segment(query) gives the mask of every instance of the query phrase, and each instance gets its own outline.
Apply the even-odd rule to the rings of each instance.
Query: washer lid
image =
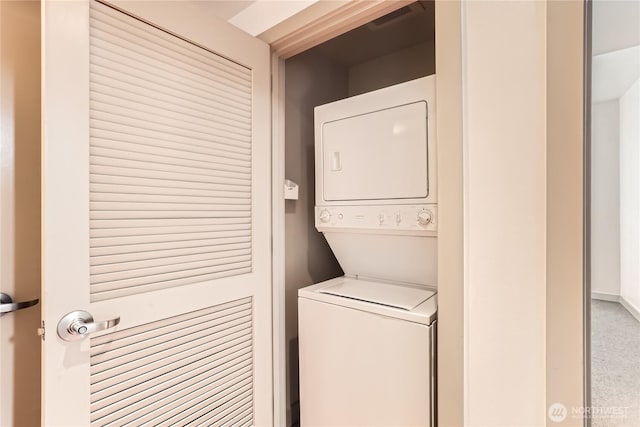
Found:
[[[435,294],[435,292],[426,289],[401,285],[367,281],[365,280],[345,280],[321,289],[317,292],[321,293],[339,296],[383,305],[406,310],[412,310]]]

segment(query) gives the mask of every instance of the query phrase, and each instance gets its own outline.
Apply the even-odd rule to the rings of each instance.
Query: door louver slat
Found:
[[[179,90],[183,89],[194,95],[212,95],[229,106],[241,110],[246,110],[250,103],[250,92],[228,80],[222,84],[220,77],[215,75],[204,78],[193,74],[185,70],[175,69],[157,60],[148,61],[148,58],[140,57],[131,51],[132,47],[129,42],[119,43],[109,36],[103,34],[98,30],[94,30],[94,48],[91,56],[93,68],[97,71],[103,68],[109,68],[117,71],[123,75],[134,76],[138,73],[142,73],[148,76],[147,84],[161,84],[170,89]],[[172,77],[177,72],[184,74],[189,80],[183,83],[184,86],[177,85]],[[136,62],[132,64],[126,61],[136,57]],[[114,55],[113,51],[118,51],[119,55]]]
[[[156,275],[146,278],[142,278],[130,279],[92,285],[93,292],[104,292],[106,296],[118,297],[128,295],[130,286],[137,286],[142,292],[146,291],[157,290],[209,280],[236,275],[238,271],[245,272],[250,272],[251,261],[240,261],[204,268],[189,270],[180,274],[178,273]],[[189,277],[184,278],[185,272]]]
[[[137,256],[144,257],[157,256],[157,251],[172,250],[176,251],[183,248],[206,248],[213,252],[217,249],[227,250],[227,247],[221,248],[224,245],[244,243],[250,243],[250,237],[236,237],[213,239],[196,239],[163,243],[144,244],[119,246],[102,248],[91,248],[91,255],[99,257],[105,255],[130,255],[129,261]]]
[[[249,187],[250,183],[249,179],[241,179],[218,176],[212,176],[195,173],[191,173],[157,170],[149,168],[129,167],[121,165],[115,166],[93,164],[90,169],[92,174],[111,175],[120,177],[139,178],[148,178],[158,180],[188,181],[206,184],[224,184],[228,185]]]
[[[160,277],[169,277],[169,275],[176,275],[180,276],[179,272],[193,270],[198,270],[217,265],[224,265],[239,262],[250,261],[251,254],[246,253],[234,256],[230,256],[217,258],[210,258],[202,261],[177,263],[171,265],[133,270],[114,272],[116,273],[107,273],[94,276],[95,285],[108,282],[115,282],[123,280],[139,279],[143,277],[151,277],[155,280]]]
[[[182,366],[154,377],[144,375],[149,380],[141,384],[136,378],[131,378],[124,381],[130,388],[123,388],[119,385],[106,389],[92,397],[93,401],[93,411],[96,417],[106,413],[110,413],[125,407],[129,407],[141,400],[151,396],[156,400],[173,395],[177,397],[176,387],[185,388],[191,384],[195,384],[220,372],[220,376],[226,376],[234,372],[241,365],[241,361],[248,358],[246,349],[229,353],[228,358],[214,361],[204,359],[207,363],[201,363],[197,366]],[[165,389],[170,389],[170,393],[162,393]],[[244,368],[244,361],[242,367]]]
[[[252,77],[250,69],[97,2],[91,2],[90,21],[90,243],[91,271],[90,293],[92,302],[149,292],[249,273],[252,269],[251,183],[252,175],[251,139],[252,135]]]
[[[198,150],[183,144],[155,141],[155,145],[151,145],[150,141],[135,136],[94,129],[93,142],[92,146],[96,148],[106,148],[128,152],[131,157],[141,154],[149,154],[160,156],[171,157],[175,159],[206,161],[223,165],[236,166],[244,167],[249,158],[249,154],[236,153],[232,153],[228,151],[216,150],[211,148]]]
[[[125,263],[118,268],[127,268],[128,263],[145,262],[145,265],[162,265],[165,263],[170,263],[175,259],[184,259],[180,257],[195,256],[205,256],[209,254],[214,254],[218,252],[246,249],[250,250],[250,243],[239,243],[223,245],[219,245],[212,249],[208,247],[196,247],[164,250],[135,253],[131,253],[97,256],[92,259],[92,266],[101,266],[111,272],[117,271],[118,266],[110,266],[112,264]],[[100,274],[100,271],[93,271],[91,273]]]
[[[159,271],[157,270],[148,270],[155,267],[158,268],[172,268],[166,264],[182,266],[192,265],[193,262],[204,261],[231,256],[250,255],[249,248],[233,250],[222,254],[214,252],[207,252],[202,254],[198,254],[181,256],[176,256],[169,260],[165,258],[157,258],[145,261],[135,261],[122,264],[118,263],[98,266],[91,268],[91,273],[96,275],[96,280],[99,280],[107,274],[125,274],[121,270]],[[123,276],[110,276],[116,278]]]
[[[129,148],[119,148],[117,142],[109,141],[104,142],[104,147],[100,146],[97,140],[90,151],[92,156],[132,161],[139,161],[152,162],[157,165],[175,165],[185,167],[201,168],[207,172],[213,163],[221,170],[229,172],[234,172],[243,174],[249,171],[242,161],[240,165],[232,163],[237,163],[228,160],[215,157],[203,160],[202,155],[193,155],[192,158],[178,157],[168,155],[155,150],[155,153],[150,153]]]
[[[236,425],[252,421],[253,396],[252,315],[252,298],[245,298],[104,335],[91,339],[91,424],[96,426],[133,425],[218,425],[232,423]]]
[[[91,185],[91,191],[96,200],[100,200],[101,195],[108,194],[119,194],[128,197],[125,195],[157,196],[155,195],[168,196],[172,195],[186,197],[215,197],[238,198],[250,198],[250,193],[242,191],[230,191],[211,189],[194,189],[180,188],[143,186],[122,184],[107,184],[95,183]]]
[[[225,409],[219,414],[217,416],[208,412],[206,406],[186,417],[180,420],[180,424],[185,425],[207,425],[211,426],[218,425],[238,425],[233,423],[234,419],[242,418],[246,412],[251,410],[251,399],[248,393],[245,392],[246,397],[242,400],[238,402],[228,402]]]
[[[98,85],[122,90],[141,97],[141,104],[148,99],[175,99],[177,105],[195,105],[203,111],[210,111],[221,112],[219,122],[225,117],[230,117],[239,123],[246,125],[247,119],[243,114],[248,114],[249,110],[241,104],[216,97],[205,97],[196,91],[181,91],[170,86],[166,86],[160,83],[143,79],[95,64],[91,66],[92,78],[90,89],[95,93],[98,89]],[[152,93],[156,98],[151,98]]]
[[[115,358],[126,356],[134,352],[138,358],[145,356],[157,356],[163,351],[160,347],[152,349],[150,347],[166,345],[169,341],[174,346],[182,345],[193,346],[196,340],[213,338],[217,339],[221,338],[230,339],[228,336],[245,330],[244,324],[250,314],[250,307],[240,307],[227,309],[215,314],[182,321],[179,329],[170,327],[160,328],[151,334],[147,333],[143,342],[136,336],[119,341],[118,347],[110,345],[94,346],[91,351],[93,359],[91,372],[97,375],[117,366],[123,360],[113,362]],[[190,338],[182,336],[187,330],[190,334]],[[205,326],[211,330],[204,331]]]
[[[204,393],[198,395],[199,399],[197,404],[204,405],[211,405],[212,402],[217,401],[215,405],[219,405],[216,409],[216,411],[222,411],[232,404],[235,400],[239,400],[249,396],[251,392],[248,380],[245,380],[236,385],[227,386],[230,391],[228,394],[226,390],[222,390],[224,397],[221,396],[221,390],[217,389],[209,389]],[[177,413],[174,417],[161,421],[159,425],[168,425],[172,426],[179,425],[184,425],[181,420],[186,415],[188,415],[192,412],[177,406],[176,411]],[[152,419],[152,424],[156,424],[158,420]],[[186,403],[191,407],[188,409],[192,409],[190,403]]]
[[[166,133],[203,139],[216,138],[223,141],[229,139],[239,144],[249,145],[250,141],[250,136],[249,132],[239,129],[230,130],[229,126],[217,124],[211,121],[205,125],[200,124],[196,125],[193,118],[187,121],[176,118],[172,118],[170,113],[160,114],[156,112],[146,112],[144,106],[138,102],[136,109],[106,104],[97,100],[96,94],[92,93],[92,111],[91,118],[97,121],[103,121],[112,122],[119,121],[127,125],[147,129],[152,126]]]
[[[149,82],[144,83],[133,79],[128,76],[121,76],[125,81],[103,74],[98,73],[104,69],[95,66],[95,72],[90,85],[90,91],[97,94],[108,92],[113,96],[129,101],[136,101],[142,104],[165,108],[166,111],[172,111],[197,117],[208,118],[218,123],[237,126],[241,129],[250,128],[251,122],[247,117],[239,116],[228,108],[222,108],[218,100],[206,99],[158,87],[149,88]]]
[[[94,81],[91,85],[91,91],[97,100],[109,104],[132,108],[137,108],[143,111],[148,110],[158,112],[163,115],[170,113],[188,120],[193,120],[199,123],[203,123],[208,126],[213,123],[223,126],[234,132],[241,131],[249,131],[251,127],[249,122],[244,118],[237,117],[229,112],[224,110],[217,109],[212,112],[200,105],[186,104],[182,102],[175,103],[171,103],[165,98],[161,96],[156,92],[150,93],[134,93],[120,89],[117,80],[111,80],[108,86]],[[109,95],[104,94],[108,88]]]
[[[221,224],[191,224],[182,226],[166,225],[152,225],[140,227],[126,227],[103,229],[97,228],[91,231],[90,238],[94,239],[107,238],[137,236],[146,236],[160,234],[171,234],[225,231],[244,230],[248,222],[239,220],[236,222]]]
[[[185,149],[191,148],[192,149],[211,153],[222,152],[227,155],[250,156],[250,148],[243,146],[230,145],[218,138],[212,138],[209,140],[203,140],[196,137],[184,136],[185,135],[163,133],[153,129],[142,128],[121,123],[117,124],[107,121],[94,119],[90,119],[91,131],[91,135],[100,136],[101,133],[114,136],[113,139],[125,141],[129,140],[150,143],[154,142],[158,147],[162,147],[167,144],[180,145]]]
[[[250,299],[246,298],[241,300],[232,301],[196,311],[182,314],[178,316],[155,321],[152,323],[140,325],[134,328],[115,331],[105,335],[91,338],[91,343],[92,355],[99,353],[101,346],[106,345],[110,348],[117,348],[123,345],[127,345],[127,342],[121,340],[129,339],[138,340],[143,333],[146,340],[150,336],[162,335],[167,330],[179,330],[180,326],[175,322],[185,322],[189,320],[201,318],[205,316],[213,315],[214,318],[226,315],[231,310],[235,310],[245,308]]]
[[[149,32],[146,27],[139,26],[140,22],[124,19],[126,17],[119,15],[113,11],[104,9],[95,9],[92,13],[92,26],[96,26],[96,22],[102,22],[111,26],[110,33],[138,35],[137,43],[141,45],[150,45],[152,50],[160,49],[165,56],[176,60],[180,64],[188,64],[196,68],[200,68],[210,73],[212,69],[227,73],[241,81],[250,81],[250,73],[246,68],[222,57],[206,55],[202,50],[193,50],[191,45],[186,46],[181,40],[164,32]]]
[[[186,126],[182,124],[170,123],[166,123],[158,118],[140,115],[139,117],[101,110],[98,103],[92,103],[92,109],[90,115],[91,123],[119,123],[124,127],[136,129],[142,132],[151,133],[157,132],[171,137],[188,138],[199,141],[214,141],[221,145],[232,148],[237,147],[244,148],[248,148],[250,141],[248,137],[245,137],[220,130],[216,132],[211,132],[206,129]]]
[[[130,116],[145,119],[150,115],[167,120],[174,126],[191,125],[195,127],[199,127],[202,131],[215,133],[220,131],[224,131],[244,137],[250,136],[250,126],[246,125],[239,125],[238,123],[228,124],[213,115],[202,117],[202,113],[197,110],[185,112],[176,111],[175,108],[165,105],[161,105],[142,99],[137,99],[124,96],[116,91],[108,95],[102,92],[92,91],[92,95],[96,103],[97,110],[108,112],[116,114],[123,112],[128,112]]]
[[[249,181],[245,175],[251,170],[243,170],[240,168],[230,171],[224,166],[213,171],[209,169],[213,164],[209,162],[209,168],[203,168],[201,164],[198,165],[194,164],[187,166],[183,166],[176,163],[171,163],[166,159],[162,162],[153,162],[154,158],[149,155],[147,160],[133,160],[114,156],[115,152],[111,151],[111,156],[97,155],[91,155],[90,159],[93,165],[110,166],[121,168],[125,168],[163,172],[182,173],[204,176],[230,178],[236,179],[238,184],[243,185],[247,185]]]

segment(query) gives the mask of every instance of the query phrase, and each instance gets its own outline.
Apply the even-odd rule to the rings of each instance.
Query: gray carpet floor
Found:
[[[612,415],[602,414],[595,414],[592,419],[592,427],[640,427],[640,323],[623,307],[618,303],[592,300],[591,334],[592,360],[591,372],[592,382],[592,405],[596,410],[613,411]]]

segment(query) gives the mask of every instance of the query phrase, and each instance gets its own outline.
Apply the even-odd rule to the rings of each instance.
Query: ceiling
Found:
[[[216,16],[226,21],[245,9],[250,5],[256,1],[254,0],[228,0],[230,1],[222,0],[214,0],[212,1],[198,1],[194,3],[203,9]]]
[[[239,0],[235,1],[231,0],[199,0],[194,2],[199,7],[208,13],[229,22],[244,31],[254,36],[258,35],[273,27],[317,2],[319,0]]]
[[[592,102],[595,103],[618,99],[640,78],[640,45],[628,48],[614,51],[599,55],[593,57],[592,68]]]
[[[597,55],[638,45],[640,45],[640,1],[636,0],[594,0],[592,4],[592,51],[593,55]]]
[[[592,64],[592,99],[594,103],[618,99],[640,78],[640,1],[634,0],[594,0],[592,6],[592,51],[593,55]]]

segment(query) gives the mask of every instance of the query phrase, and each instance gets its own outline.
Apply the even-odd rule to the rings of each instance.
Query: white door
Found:
[[[115,2],[120,9],[97,2],[48,0],[43,3],[43,231],[43,314],[46,332],[43,348],[43,425],[271,425],[272,419],[270,235],[269,46],[228,25],[203,15],[195,2]],[[72,317],[69,325],[59,328],[59,322],[69,313],[79,311]],[[109,329],[80,335],[104,327]]]

